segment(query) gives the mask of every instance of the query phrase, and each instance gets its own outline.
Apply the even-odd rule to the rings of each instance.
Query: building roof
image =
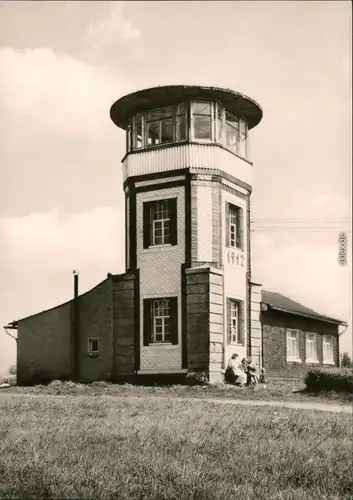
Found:
[[[281,294],[265,290],[261,290],[261,303],[271,309],[291,314],[333,323],[339,325],[343,325],[347,326],[347,323],[341,320],[333,318],[320,314],[315,311],[304,306]],[[16,329],[19,322],[47,312],[54,309],[64,306],[72,302],[72,299],[68,301],[56,306],[20,319],[11,322],[5,327],[11,329]],[[79,295],[79,297],[85,296],[99,286],[103,284],[106,280],[110,278],[114,280],[123,278],[125,274],[115,275],[108,273],[107,278],[91,289],[82,294]],[[262,285],[254,283],[251,284],[260,286]]]
[[[253,100],[246,96],[233,90],[207,86],[187,85],[171,85],[167,86],[159,86],[138,91],[124,96],[115,102],[111,107],[110,112],[110,116],[113,122],[120,128],[126,130],[131,116],[138,112],[191,100],[204,100],[216,101],[223,105],[229,112],[244,119],[247,123],[249,129],[253,128],[261,121],[263,113],[260,105]]]
[[[306,317],[323,321],[328,322],[334,323],[338,325],[346,325],[347,323],[341,320],[337,319],[318,313],[312,309],[308,308],[297,302],[281,294],[265,290],[261,291],[262,300],[262,304],[266,305],[271,309],[279,311]]]

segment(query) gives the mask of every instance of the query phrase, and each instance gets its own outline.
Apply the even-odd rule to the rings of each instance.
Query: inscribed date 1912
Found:
[[[233,251],[229,251],[227,254],[227,257],[228,263],[237,265],[241,267],[244,267],[244,255]]]

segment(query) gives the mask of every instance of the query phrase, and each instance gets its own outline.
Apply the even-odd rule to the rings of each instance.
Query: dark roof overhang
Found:
[[[216,101],[223,105],[229,112],[243,119],[247,122],[249,130],[253,128],[261,121],[263,114],[261,107],[257,102],[242,94],[229,89],[208,86],[186,85],[170,85],[168,86],[160,86],[142,90],[123,96],[112,105],[110,111],[110,116],[113,122],[120,128],[126,130],[131,116],[138,112],[191,100],[203,100]]]

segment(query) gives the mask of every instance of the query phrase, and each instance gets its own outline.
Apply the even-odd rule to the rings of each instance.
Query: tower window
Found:
[[[144,299],[144,345],[167,343],[178,344],[178,328],[177,305],[177,297],[162,297],[164,298],[152,299]]]
[[[239,146],[238,148],[239,134],[239,122],[238,118],[234,116],[227,112],[226,111],[225,132],[225,144],[226,148],[233,152],[238,152]]]
[[[227,299],[228,330],[228,343],[231,344],[243,345],[244,343],[243,304],[243,302],[231,299]]]
[[[167,106],[162,108],[156,109],[152,111],[147,112],[147,146],[153,146],[170,142],[172,142],[174,137],[173,130],[173,106]]]
[[[219,102],[209,101],[189,101],[145,111],[135,114],[127,128],[127,152],[161,146],[165,144],[170,144],[189,140],[208,143],[213,142],[242,157],[247,157],[247,144],[248,140],[247,123],[241,118],[230,113]],[[190,112],[191,118],[189,128],[188,117]]]
[[[152,329],[153,337],[153,342],[170,342],[170,302],[167,298],[167,300],[154,300],[152,303],[152,319],[153,325]]]
[[[167,245],[177,245],[177,198],[171,198],[173,199],[159,200],[151,202],[145,202],[143,205],[143,228],[144,248],[148,248],[152,246]]]
[[[187,136],[187,132],[186,127],[187,127],[186,112],[186,108],[185,103],[182,103],[178,105],[177,110],[177,141],[179,141],[186,140]]]
[[[193,135],[193,139],[208,140],[212,140],[212,130],[211,107],[211,102],[192,102],[192,113]]]
[[[243,211],[240,207],[227,203],[227,246],[229,247],[241,249],[243,248],[242,227]]]
[[[151,210],[151,227],[152,245],[157,245],[170,244],[170,218],[169,201],[159,201],[152,205]]]
[[[143,145],[142,142],[143,127],[142,124],[142,113],[137,113],[139,114],[136,114],[133,120],[133,139],[134,137],[133,145],[133,149],[141,149]]]

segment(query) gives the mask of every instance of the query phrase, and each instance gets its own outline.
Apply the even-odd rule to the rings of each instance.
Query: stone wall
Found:
[[[122,376],[134,374],[139,368],[139,346],[138,342],[139,338],[139,314],[138,303],[139,295],[138,291],[139,281],[139,273],[137,270],[135,279],[135,274],[125,274],[113,276],[113,282],[112,286],[113,290],[113,379],[117,379]]]
[[[208,267],[203,268],[191,268],[185,270],[186,280],[186,320],[185,322],[187,330],[186,334],[187,346],[187,367],[189,371],[205,373],[211,382],[222,381],[222,376],[221,371],[223,359],[223,276],[222,272]]]

